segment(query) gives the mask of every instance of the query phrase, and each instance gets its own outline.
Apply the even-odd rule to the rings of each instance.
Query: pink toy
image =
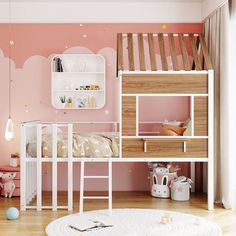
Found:
[[[6,199],[7,197],[11,198],[13,193],[15,189],[15,184],[13,180],[16,176],[16,173],[4,173],[6,174],[1,173],[0,175],[2,179],[3,183],[3,187]]]

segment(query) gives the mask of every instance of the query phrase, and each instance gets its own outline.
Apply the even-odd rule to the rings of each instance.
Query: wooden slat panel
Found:
[[[196,42],[195,38],[193,34],[189,34],[189,38],[191,47],[192,48],[193,56],[194,61],[196,70],[202,70],[198,54],[196,46]]]
[[[123,96],[122,99],[122,135],[127,136],[135,136],[136,134],[136,97],[127,97]]]
[[[141,71],[145,71],[146,69],[145,57],[144,52],[143,36],[143,34],[139,33],[138,36],[138,43],[139,57],[140,69]]]
[[[193,139],[189,142],[187,142],[187,146],[186,152],[181,151],[183,150],[182,143],[178,142],[173,142],[170,140],[168,140],[164,142],[153,141],[152,143],[148,143],[148,152],[144,153],[143,140],[141,139],[122,139],[122,154],[124,158],[127,157],[132,157],[136,158],[143,157],[174,157],[185,158],[189,157],[200,158],[207,157],[208,155],[208,143],[207,139]]]
[[[150,57],[151,69],[152,71],[156,71],[157,69],[156,59],[155,52],[154,42],[153,38],[153,34],[151,33],[149,33],[148,36],[149,51]]]
[[[206,44],[205,39],[202,33],[201,35],[200,33],[199,37],[200,41],[203,54],[205,63],[206,65],[207,70],[209,70],[213,69],[213,68],[210,57],[208,53],[208,50]]]
[[[130,71],[134,71],[135,70],[134,65],[134,56],[133,41],[133,37],[132,33],[128,33],[127,37],[128,43],[128,53],[129,69]]]
[[[139,93],[149,94],[156,93],[183,93],[187,94],[194,93],[198,94],[202,93],[207,94],[208,92],[208,83],[206,74],[160,74],[156,75],[152,74],[147,75],[143,74],[137,75],[122,75],[122,91],[124,94],[128,93],[132,94]]]
[[[188,56],[188,54],[184,40],[184,38],[183,34],[179,34],[178,37],[179,35],[179,39],[180,47],[182,55],[184,67],[184,69],[188,71],[191,70],[190,64]]]
[[[195,136],[207,136],[208,132],[208,98],[206,97],[195,97],[194,102],[194,132]]]
[[[171,55],[173,67],[173,70],[178,71],[179,69],[177,56],[175,42],[174,43],[174,38],[173,34],[169,34],[168,36],[169,40],[169,44]]]
[[[118,33],[117,36],[117,70],[120,71],[118,70],[122,70],[124,69],[123,66],[123,38],[121,33]]]
[[[164,34],[160,33],[158,35],[158,39],[160,51],[161,61],[162,65],[162,69],[163,71],[167,71],[168,70],[167,57],[166,59],[165,47],[163,35]]]

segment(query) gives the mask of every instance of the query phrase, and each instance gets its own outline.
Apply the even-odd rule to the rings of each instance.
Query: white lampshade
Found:
[[[12,141],[14,137],[14,124],[11,118],[9,117],[7,121],[7,123],[5,133],[5,139],[8,141]]]

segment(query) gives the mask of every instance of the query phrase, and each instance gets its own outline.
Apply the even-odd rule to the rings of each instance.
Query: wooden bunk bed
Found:
[[[212,211],[214,207],[213,184],[214,186],[213,169],[214,158],[213,147],[213,88],[214,78],[212,66],[207,50],[203,35],[199,34],[130,34],[117,34],[117,74],[119,81],[119,116],[118,121],[54,122],[44,122],[40,121],[22,122],[21,127],[21,210],[34,209],[40,210],[45,209],[64,209],[73,210],[73,168],[76,163],[81,163],[80,176],[80,212],[83,212],[83,199],[108,199],[110,211],[112,207],[112,162],[189,162],[193,163],[198,162],[207,163],[208,175],[208,209]],[[144,134],[140,132],[139,107],[139,101],[144,97],[164,97],[162,96],[177,97],[188,97],[191,122],[192,122],[191,135],[187,136],[165,136]],[[110,131],[115,132],[119,131],[118,135],[119,143],[119,153],[108,157],[104,156],[75,156],[73,139],[76,132],[75,126],[80,128],[82,124],[86,125],[108,125],[112,127]],[[108,196],[84,196],[84,182],[86,178],[98,179],[99,178],[108,179]],[[50,163],[52,167],[52,203],[48,206],[43,205],[42,194],[42,183],[43,163]],[[58,205],[58,190],[57,186],[59,173],[58,168],[59,163],[65,163],[67,167],[68,196],[66,205]],[[84,176],[86,162],[106,162],[108,166],[108,176]],[[51,152],[49,158],[43,155],[43,128],[50,128]],[[58,142],[62,141],[59,134],[59,129],[63,130],[66,137],[63,146],[68,147],[65,155],[60,156]],[[32,142],[35,147],[35,154],[29,154],[29,147]],[[156,54],[160,55],[159,59]]]
[[[120,80],[120,101],[120,121],[120,158],[135,161],[153,161],[199,162],[203,162],[207,163],[208,181],[208,210],[214,209],[213,188],[214,183],[213,178],[213,161],[214,163],[213,142],[214,136],[213,132],[214,76],[213,69],[203,34],[164,34],[160,33],[156,34],[151,33],[145,34],[140,33],[136,34],[129,33],[125,34],[118,33],[117,38],[117,75]],[[147,96],[176,96],[189,97],[190,101],[190,116],[192,124],[190,136],[159,136],[147,135],[143,136],[139,131],[139,99]],[[158,60],[157,54],[160,54],[160,64]]]

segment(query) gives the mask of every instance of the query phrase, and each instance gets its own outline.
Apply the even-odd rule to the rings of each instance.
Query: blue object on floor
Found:
[[[19,210],[18,209],[14,207],[9,207],[11,208],[8,208],[6,212],[6,216],[8,220],[14,220],[18,219],[19,215]]]

